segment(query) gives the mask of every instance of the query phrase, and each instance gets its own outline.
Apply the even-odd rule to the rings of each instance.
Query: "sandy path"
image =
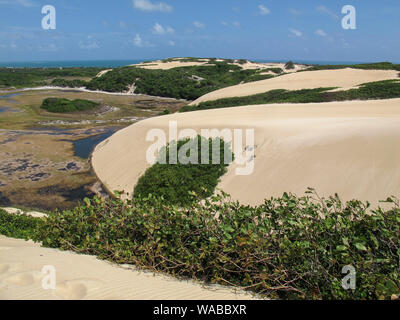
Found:
[[[348,69],[333,70],[307,71],[288,74],[274,78],[249,83],[241,84],[221,89],[207,94],[194,101],[192,106],[201,102],[231,97],[239,97],[263,93],[271,90],[280,89],[292,90],[309,89],[324,87],[339,87],[343,89],[348,89],[353,88],[367,82],[379,81],[391,79],[398,79],[399,72],[394,70],[362,70],[347,68]]]
[[[236,294],[229,289],[216,286],[207,289],[191,281],[179,281],[165,276],[131,270],[126,267],[119,267],[107,262],[98,260],[92,256],[80,255],[69,252],[64,252],[53,249],[42,248],[30,241],[11,239],[0,236],[0,300],[8,299],[17,300],[26,299],[31,300],[76,299],[119,299],[142,300],[223,300],[252,299],[251,295],[243,294]],[[42,268],[46,265],[55,266],[57,286],[55,290],[43,290],[42,285]]]
[[[124,190],[131,193],[138,179],[149,166],[146,160],[146,151],[153,142],[145,142],[147,131],[156,128],[164,129],[168,137],[168,124],[170,120],[178,120],[178,129],[191,128],[198,130],[206,128],[255,128],[255,168],[253,174],[246,176],[235,175],[236,164],[231,165],[227,174],[223,177],[219,187],[244,203],[257,204],[267,197],[280,195],[284,192],[303,194],[307,187],[315,187],[321,195],[332,195],[337,192],[344,200],[354,199],[368,200],[375,204],[393,194],[400,195],[400,147],[400,98],[390,100],[339,102],[320,104],[293,104],[252,106],[202,111],[171,115],[144,120],[118,132],[97,147],[93,155],[92,162],[95,172],[109,190]]]
[[[173,68],[182,67],[198,66],[207,64],[208,60],[206,58],[204,62],[196,62],[178,61],[164,62],[160,61],[156,61],[147,63],[143,63],[134,65],[130,65],[133,66],[138,67],[146,69],[154,70],[158,69],[159,70],[168,70]]]

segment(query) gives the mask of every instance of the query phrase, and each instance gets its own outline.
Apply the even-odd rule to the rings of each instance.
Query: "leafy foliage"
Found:
[[[40,219],[34,218],[24,215],[10,214],[0,209],[0,234],[4,235],[8,237],[19,238],[28,240],[33,238],[35,233],[37,231],[41,221]]]
[[[129,86],[133,84],[136,86],[135,93],[146,94],[154,96],[170,97],[180,99],[194,100],[203,95],[212,91],[238,84],[242,82],[256,81],[261,78],[252,76],[260,74],[258,70],[244,70],[240,67],[226,62],[219,62],[215,61],[212,65],[202,66],[180,67],[167,70],[152,70],[135,67],[127,67],[115,69],[111,71],[99,78],[95,78],[87,84],[87,88],[93,90],[98,90],[112,92],[122,92],[127,91]],[[198,76],[204,80],[197,80]],[[264,76],[262,79],[268,78],[268,76]]]
[[[47,85],[47,81],[55,78],[68,77],[93,77],[99,73],[104,68],[66,68],[62,69],[56,68],[0,68],[0,87],[16,87],[18,88],[26,86],[33,86],[31,87]]]
[[[381,208],[371,211],[369,204],[354,200],[343,204],[337,196],[324,199],[311,191],[306,196],[300,197],[285,193],[282,197],[268,199],[261,205],[252,207],[228,200],[225,194],[214,196],[204,201],[194,203],[189,207],[176,207],[157,197],[151,196],[133,203],[115,200],[86,199],[86,204],[73,210],[55,214],[46,219],[34,238],[47,246],[96,255],[103,259],[135,265],[139,267],[183,277],[189,277],[208,282],[232,285],[259,293],[271,298],[308,299],[390,299],[391,295],[400,293],[400,207],[397,199],[390,199],[393,208],[385,210]],[[341,283],[344,276],[341,268],[351,264],[356,270],[356,290],[344,290]]]
[[[85,87],[87,84],[87,82],[83,80],[76,79],[72,80],[58,79],[54,79],[51,83],[52,86],[63,87],[77,88],[81,87]]]
[[[134,200],[154,195],[158,197],[163,197],[164,201],[172,204],[181,205],[189,205],[196,199],[195,194],[199,197],[203,199],[212,195],[219,181],[219,178],[226,173],[228,164],[225,160],[225,156],[233,158],[232,152],[229,145],[219,138],[212,139],[208,139],[198,136],[197,138],[191,139],[186,139],[171,143],[160,152],[156,164],[146,170],[145,174],[139,179],[137,184],[134,189]],[[181,163],[185,160],[179,155],[183,154],[187,157],[193,157],[189,163]],[[207,161],[202,162],[202,151]],[[173,164],[174,154],[177,155],[175,164]],[[202,145],[206,147],[202,150]],[[178,151],[175,154],[174,149]]]
[[[41,108],[54,113],[65,113],[83,111],[90,110],[96,108],[99,104],[95,102],[81,99],[70,100],[62,98],[45,98],[42,103]]]
[[[336,88],[327,88],[307,89],[290,91],[282,89],[272,90],[264,93],[242,97],[227,98],[211,101],[203,102],[196,106],[189,105],[181,108],[180,112],[195,111],[200,110],[250,105],[284,103],[313,103],[339,101],[354,100],[383,99],[396,98],[400,97],[400,81],[396,80],[386,80],[382,81],[366,83],[355,89],[341,91],[327,92]]]

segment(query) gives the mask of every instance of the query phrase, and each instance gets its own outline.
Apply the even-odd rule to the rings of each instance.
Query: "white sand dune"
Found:
[[[213,65],[208,63],[211,60],[206,58],[202,59],[198,59],[198,62],[182,61],[181,60],[186,58],[176,58],[175,60],[166,62],[159,60],[137,64],[131,65],[132,66],[155,70],[155,69],[164,70],[168,70],[173,68],[182,67],[196,66]],[[308,68],[304,65],[296,64],[294,69],[289,69],[285,70],[285,63],[260,63],[249,61],[243,64],[239,64],[238,60],[234,60],[233,64],[238,66],[245,70],[254,69],[261,69],[279,68],[283,69],[286,73],[291,73]],[[218,59],[215,61],[221,62],[225,61],[222,59]]]
[[[358,86],[364,83],[392,79],[398,79],[399,72],[394,70],[366,70],[346,68],[347,69],[331,70],[308,71],[293,73],[269,79],[237,85],[221,89],[207,94],[194,101],[191,105],[196,105],[202,102],[232,97],[239,97],[263,93],[271,90],[280,89],[293,90],[310,89],[324,87],[338,87],[342,89],[350,89]]]
[[[233,198],[249,204],[259,204],[266,198],[273,196],[281,196],[283,192],[304,193],[308,187],[315,187],[321,195],[327,196],[337,193],[345,200],[356,199],[367,200],[375,204],[391,195],[400,195],[400,147],[400,98],[389,100],[340,102],[313,104],[290,104],[251,106],[176,114],[144,120],[120,131],[96,147],[92,159],[93,168],[108,190],[132,191],[138,179],[150,165],[146,162],[146,151],[153,142],[146,142],[146,134],[151,129],[157,128],[164,129],[168,137],[168,123],[172,120],[177,120],[179,129],[192,128],[196,130],[218,128],[255,128],[255,166],[253,174],[246,176],[235,175],[236,164],[230,166],[227,174],[223,177],[219,187],[231,194]]]
[[[130,300],[222,300],[253,299],[251,295],[243,293],[236,293],[229,289],[218,286],[204,287],[191,281],[181,281],[165,276],[142,272],[126,267],[120,267],[107,262],[98,260],[94,256],[80,255],[69,252],[64,252],[54,249],[43,248],[30,241],[10,239],[0,235],[0,300],[78,300],[82,299],[99,300],[107,299]],[[45,274],[41,272],[44,266],[54,266],[56,273],[56,289],[43,289],[42,284]]]
[[[204,59],[204,61],[202,62],[196,62],[180,61],[178,60],[174,61],[164,62],[160,60],[149,62],[139,64],[131,65],[132,66],[153,70],[159,69],[160,70],[168,70],[173,68],[182,67],[196,66],[205,65],[208,63],[208,59]]]

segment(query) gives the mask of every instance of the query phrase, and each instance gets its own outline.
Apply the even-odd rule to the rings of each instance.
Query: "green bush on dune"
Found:
[[[62,98],[45,98],[42,103],[41,108],[54,113],[67,113],[83,111],[87,111],[95,108],[99,106],[99,104],[95,102],[81,99],[70,100]]]
[[[301,198],[290,194],[266,200],[262,205],[252,207],[228,200],[224,194],[211,197],[207,200],[195,202],[189,207],[180,207],[170,204],[163,199],[152,195],[143,199],[137,198],[134,203],[115,200],[85,199],[86,204],[71,211],[56,212],[44,221],[37,230],[35,241],[43,241],[44,246],[90,254],[118,263],[131,264],[154,271],[168,273],[176,276],[194,278],[202,281],[240,287],[272,298],[291,299],[390,299],[391,295],[400,293],[400,271],[398,262],[400,251],[400,206],[396,200],[388,199],[393,205],[391,209],[376,209],[371,212],[368,204],[358,201],[343,203],[336,197],[321,199],[312,191]],[[353,266],[356,271],[356,290],[345,290],[342,286],[342,280],[346,275],[341,272],[344,266]]]
[[[165,149],[161,151],[156,164],[149,168],[139,180],[134,189],[134,199],[144,198],[150,195],[156,195],[163,198],[167,203],[184,206],[189,205],[197,198],[192,194],[195,194],[203,199],[212,195],[216,187],[219,182],[219,178],[226,173],[229,163],[224,163],[225,156],[233,158],[232,152],[229,145],[219,138],[213,139],[206,139],[199,136],[194,139],[186,139],[170,143]],[[184,146],[192,146],[193,156],[197,163],[182,164],[178,156],[176,164],[171,164],[170,157],[174,146],[176,146],[177,154],[186,150]],[[201,164],[202,154],[202,144],[207,147],[209,164]],[[191,151],[187,149],[186,154],[189,158]],[[218,164],[213,164],[213,159],[217,160]],[[213,143],[217,148],[213,151]]]
[[[9,237],[18,238],[28,240],[33,238],[39,227],[42,222],[42,220],[28,216],[24,215],[10,214],[0,209],[0,234]]]

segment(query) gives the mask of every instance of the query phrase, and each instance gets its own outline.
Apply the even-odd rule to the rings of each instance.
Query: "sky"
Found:
[[[364,62],[389,61],[400,63],[400,1],[396,0],[328,0],[262,0],[113,0],[0,0],[0,61],[114,60],[149,59],[186,56],[205,57],[238,58],[287,61],[287,60]],[[350,4],[356,9],[356,29],[343,29],[342,24],[342,7]],[[42,29],[42,19],[47,15],[42,13],[44,5],[52,5],[56,11],[56,28],[48,30]]]

